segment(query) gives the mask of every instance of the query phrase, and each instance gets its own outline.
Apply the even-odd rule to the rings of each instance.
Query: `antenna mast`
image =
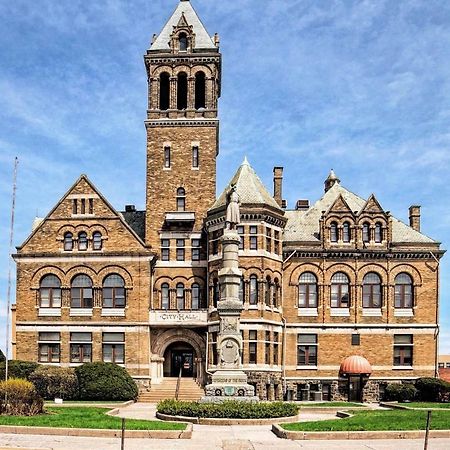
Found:
[[[10,237],[8,259],[8,277],[7,298],[6,321],[6,345],[5,380],[9,379],[8,378],[9,358],[9,345],[10,319],[11,297],[12,271],[12,260],[13,246],[14,228],[15,206],[16,195],[17,179],[18,158],[16,155],[14,162],[13,188],[12,195],[11,219],[10,228]]]

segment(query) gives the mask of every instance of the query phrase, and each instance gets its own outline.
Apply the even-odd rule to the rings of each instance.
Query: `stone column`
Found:
[[[170,109],[177,109],[177,77],[170,77]]]

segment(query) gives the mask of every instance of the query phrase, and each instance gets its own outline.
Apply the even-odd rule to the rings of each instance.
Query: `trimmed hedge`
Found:
[[[73,368],[65,368],[53,366],[40,366],[30,375],[29,379],[35,386],[38,393],[45,399],[62,398],[68,400],[72,400],[78,398],[78,379]]]
[[[9,380],[0,382],[0,414],[9,415],[22,415],[29,416],[43,413],[43,399],[40,397],[32,383],[23,379],[7,379]]]
[[[30,375],[41,365],[35,362],[16,360],[9,360],[8,369],[8,378],[16,378],[24,379],[28,380]],[[5,379],[5,371],[6,361],[0,363],[0,379]]]
[[[190,417],[210,418],[249,419],[275,418],[293,416],[298,414],[299,407],[293,403],[273,402],[261,403],[263,402],[245,402],[232,400],[228,400],[218,403],[208,403],[190,402],[178,401],[169,399],[158,402],[157,411],[163,414]]]
[[[416,383],[416,387],[418,391],[418,399],[422,401],[429,402],[436,402],[449,401],[450,393],[450,383],[437,378],[425,377],[417,380]]]
[[[411,401],[415,399],[417,395],[417,390],[414,385],[409,383],[405,384],[396,384],[388,384],[385,391],[385,397],[387,401],[399,401],[397,402]]]
[[[112,363],[95,362],[93,363],[86,363],[80,366],[76,367],[75,372],[77,376],[79,385],[79,398],[83,400],[135,400],[138,395],[138,387],[134,381],[125,369]]]

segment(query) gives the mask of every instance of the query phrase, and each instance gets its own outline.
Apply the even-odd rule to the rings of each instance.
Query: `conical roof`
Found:
[[[150,47],[150,51],[170,51],[170,37],[183,15],[188,25],[193,27],[193,31],[195,34],[195,45],[194,50],[204,49],[211,50],[218,50],[208,33],[190,2],[186,0],[181,0],[177,6],[174,12],[156,39]]]
[[[280,207],[268,191],[256,173],[247,160],[246,157],[243,162],[225,189],[218,198],[210,210],[214,210],[226,206],[227,202],[227,193],[232,185],[236,185],[236,190],[239,196],[241,205],[252,205],[259,204],[269,206],[280,210]]]

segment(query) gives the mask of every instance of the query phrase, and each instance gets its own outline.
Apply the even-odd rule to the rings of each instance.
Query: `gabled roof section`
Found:
[[[51,219],[70,218],[64,210],[68,208],[63,206],[66,199],[72,194],[76,194],[82,192],[87,194],[86,190],[92,191],[88,193],[96,194],[103,203],[103,207],[112,215],[110,216],[118,217],[122,223],[139,242],[145,248],[145,243],[133,229],[125,220],[123,216],[117,212],[114,208],[103,195],[89,179],[86,174],[82,174],[68,190],[47,215],[46,217],[34,222],[32,232],[23,244],[19,247],[19,249],[25,246],[31,239],[41,228],[47,220]]]
[[[210,209],[210,211],[225,207],[227,203],[227,194],[232,185],[235,185],[239,196],[241,205],[265,205],[276,209],[281,212],[283,211],[268,191],[254,170],[245,158],[243,162],[227,186]]]
[[[181,0],[177,6],[174,12],[156,39],[150,47],[150,51],[170,51],[170,39],[175,27],[178,27],[180,23],[193,27],[193,32],[195,35],[195,45],[194,50],[200,50],[200,49],[217,51],[217,48],[198,16],[189,0]]]
[[[343,213],[349,213],[353,215],[353,212],[348,204],[342,195],[343,194],[339,194],[339,195],[334,202],[330,207],[327,212],[328,213],[334,212]]]
[[[358,215],[360,215],[364,213],[380,213],[385,214],[385,212],[376,198],[374,194],[371,194],[370,196],[363,207],[360,211]]]

